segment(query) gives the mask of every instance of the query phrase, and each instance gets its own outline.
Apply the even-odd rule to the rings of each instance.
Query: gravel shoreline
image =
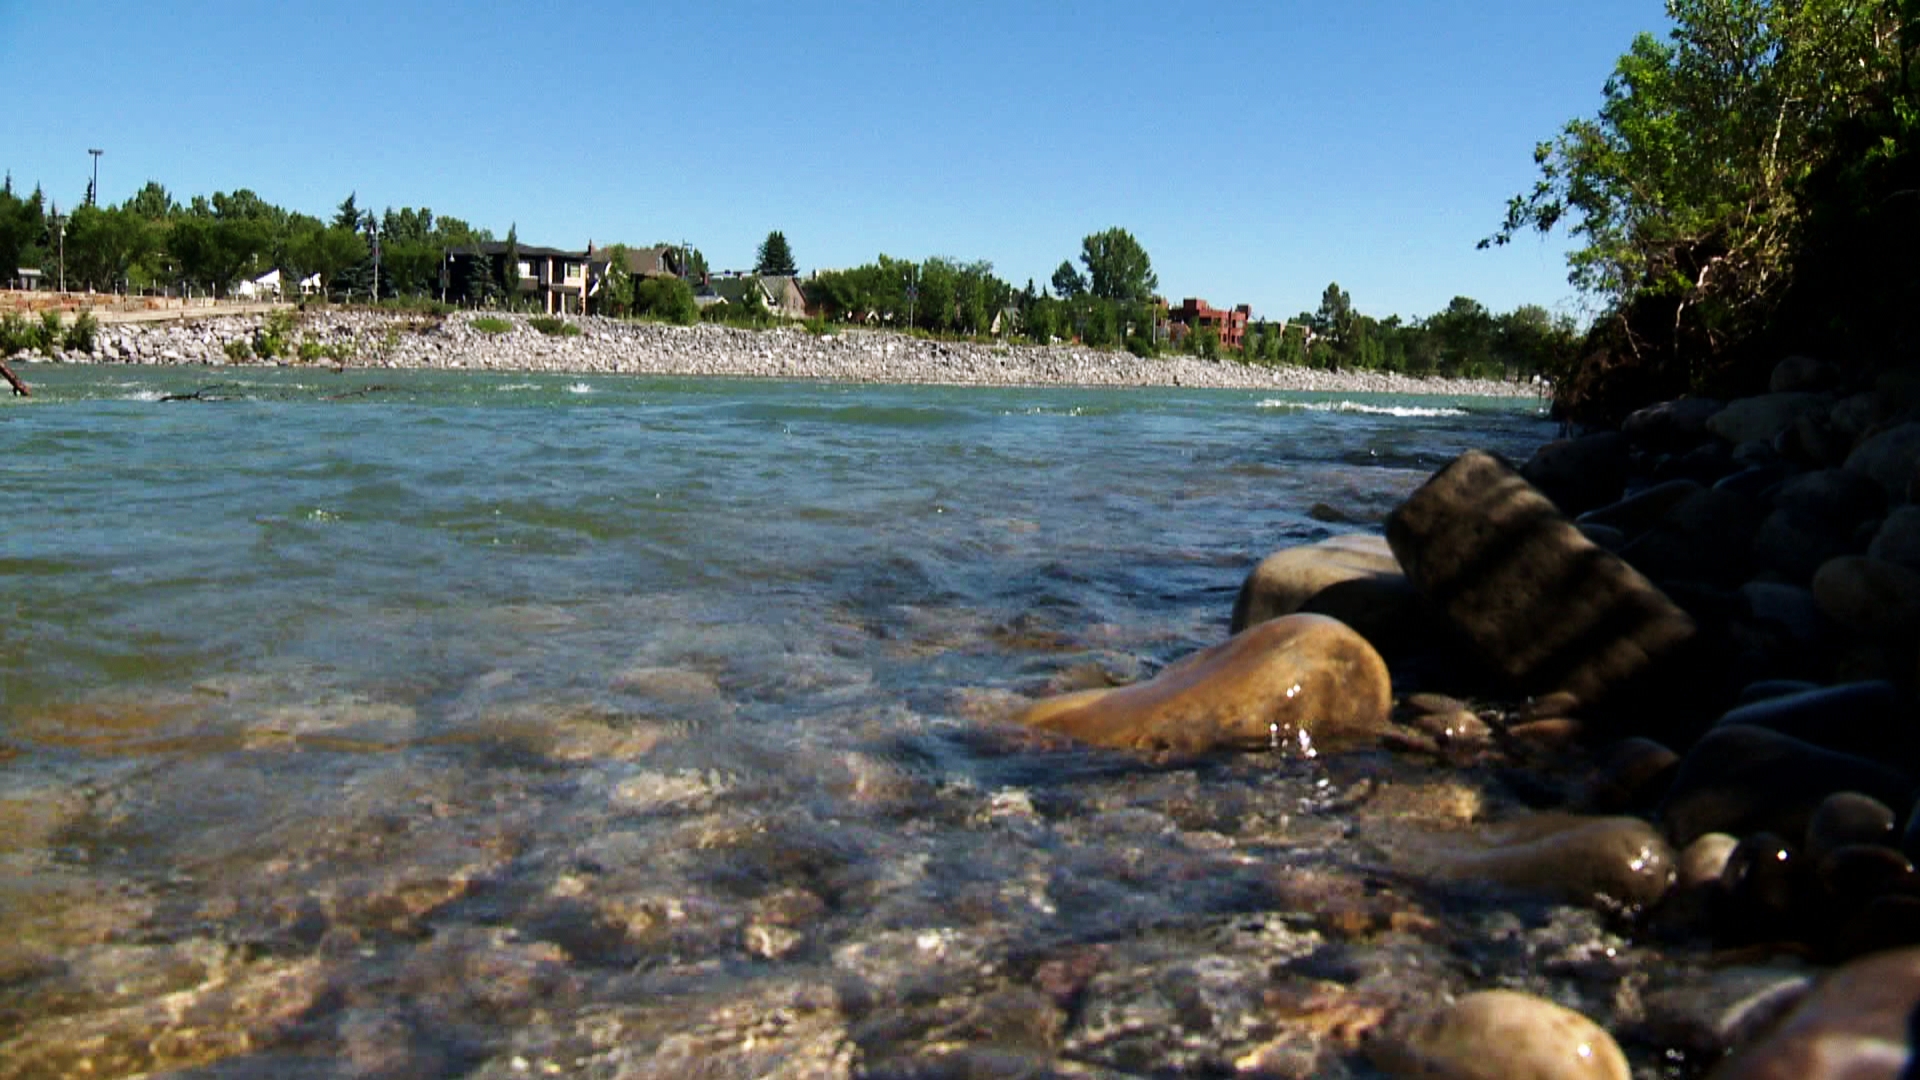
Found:
[[[817,336],[797,327],[745,330],[703,324],[688,327],[587,317],[567,320],[580,328],[579,335],[557,336],[535,331],[522,316],[506,316],[513,329],[493,335],[472,328],[475,315],[463,313],[441,318],[363,311],[302,313],[288,343],[291,351],[305,340],[343,353],[345,360],[233,360],[227,351],[231,342],[253,342],[264,321],[261,316],[219,317],[186,323],[110,325],[101,329],[92,352],[63,352],[55,358],[66,362],[229,366],[313,363],[371,369],[412,369],[733,377],[940,385],[1015,386],[1166,387],[1361,393],[1530,397],[1539,393],[1534,385],[1481,379],[1412,378],[1380,372],[1331,372],[1298,368],[1264,368],[1181,355],[1149,359],[1079,347],[932,341],[886,331],[852,330]]]

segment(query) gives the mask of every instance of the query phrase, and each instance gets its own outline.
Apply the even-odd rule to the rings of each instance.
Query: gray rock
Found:
[[[1812,592],[1822,612],[1845,629],[1870,637],[1905,635],[1920,630],[1920,571],[1881,559],[1848,555],[1832,559],[1821,565],[1812,582]]]
[[[1868,547],[1867,554],[1873,558],[1900,565],[1909,569],[1920,570],[1920,506],[1903,506],[1894,510],[1885,518]]]
[[[1682,398],[1645,407],[1631,414],[1622,422],[1621,431],[1634,445],[1645,449],[1663,452],[1683,450],[1710,436],[1707,424],[1709,419],[1726,407],[1724,402],[1708,398]]]
[[[1838,381],[1839,371],[1835,366],[1811,357],[1796,355],[1780,361],[1771,372],[1769,390],[1773,393],[1804,391],[1819,391],[1829,389]]]
[[[1862,441],[1846,459],[1845,468],[1864,474],[1879,484],[1891,502],[1906,502],[1909,485],[1916,473],[1916,465],[1920,463],[1920,422],[1909,422],[1883,431]]]
[[[1736,400],[1705,422],[1708,430],[1725,441],[1736,446],[1752,441],[1772,442],[1781,432],[1788,430],[1799,416],[1828,410],[1832,405],[1827,395],[1807,392],[1774,393]]]

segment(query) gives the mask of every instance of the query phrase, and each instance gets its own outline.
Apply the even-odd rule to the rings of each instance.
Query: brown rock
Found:
[[[1616,1040],[1589,1019],[1556,1003],[1516,991],[1494,990],[1467,995],[1454,1004],[1409,1024],[1389,1024],[1384,1034],[1368,1041],[1368,1054],[1378,1067],[1393,1077],[1427,1080],[1627,1080],[1631,1073]]]
[[[1409,854],[1413,869],[1443,881],[1469,885],[1485,883],[1608,910],[1636,913],[1658,902],[1675,880],[1674,853],[1658,831],[1641,819],[1632,817],[1589,817],[1548,812],[1486,829],[1483,846],[1467,848],[1443,843],[1427,844]]]
[[[1799,416],[1829,410],[1832,402],[1826,395],[1808,392],[1782,392],[1737,399],[1707,420],[1706,425],[1709,431],[1733,445],[1756,441],[1771,441],[1782,432],[1790,428]]]
[[[1299,614],[1264,622],[1171,666],[1150,681],[1122,688],[1090,690],[1037,701],[1016,719],[1029,726],[1068,734],[1084,741],[1115,748],[1199,752],[1218,748],[1275,749],[1312,757],[1322,751],[1370,744],[1387,728],[1392,700],[1386,663],[1366,640],[1343,624],[1326,616]]]
[[[1767,1037],[1741,1048],[1710,1074],[1710,1080],[1816,1080],[1846,1077],[1893,1079],[1911,1072],[1913,1056],[1911,1017],[1920,996],[1920,948],[1908,948],[1862,958],[1839,968],[1822,980]]]
[[[1411,582],[1452,620],[1493,666],[1527,694],[1566,692],[1586,707],[1628,688],[1694,637],[1694,621],[1627,563],[1591,543],[1541,495],[1496,456],[1471,450],[1436,474],[1389,517],[1386,536]]]
[[[1231,626],[1232,634],[1277,617],[1303,612],[1327,615],[1348,624],[1384,652],[1422,640],[1431,640],[1439,626],[1437,615],[1406,579],[1384,537],[1352,533],[1276,552],[1262,561],[1247,577],[1236,600]]]

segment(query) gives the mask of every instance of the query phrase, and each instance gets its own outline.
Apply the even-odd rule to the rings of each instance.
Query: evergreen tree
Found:
[[[755,271],[756,275],[793,276],[797,274],[794,258],[784,234],[778,230],[771,231],[758,249]]]

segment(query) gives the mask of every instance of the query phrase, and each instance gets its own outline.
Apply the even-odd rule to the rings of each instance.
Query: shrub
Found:
[[[508,332],[514,327],[510,320],[495,316],[483,316],[471,320],[469,324],[471,328],[479,332],[491,335],[496,335]]]
[[[99,325],[91,311],[81,311],[72,324],[66,327],[63,336],[63,346],[69,350],[90,353],[94,351]]]
[[[528,325],[543,334],[551,336],[577,336],[582,332],[579,326],[556,316],[536,316],[528,319]]]
[[[294,329],[296,317],[292,311],[283,309],[270,312],[256,332],[253,343],[254,352],[264,361],[287,355],[290,351],[288,339]]]
[[[37,349],[49,356],[53,355],[63,338],[62,317],[59,311],[50,309],[42,312],[40,325],[34,335],[34,344]]]
[[[235,338],[224,343],[223,350],[228,359],[235,363],[244,363],[253,359],[253,351],[249,342],[243,338]]]
[[[32,332],[26,320],[18,313],[8,313],[0,317],[0,357],[4,357],[32,348]]]
[[[1141,335],[1136,334],[1128,337],[1125,343],[1126,350],[1134,356],[1144,358],[1151,358],[1157,355],[1158,351],[1153,342],[1149,339]]]
[[[685,280],[677,278],[653,278],[640,281],[635,288],[634,311],[640,315],[663,320],[680,325],[691,325],[703,317],[691,287]]]
[[[803,325],[807,332],[815,336],[824,336],[832,333],[834,328],[827,320],[818,316],[807,318]]]

